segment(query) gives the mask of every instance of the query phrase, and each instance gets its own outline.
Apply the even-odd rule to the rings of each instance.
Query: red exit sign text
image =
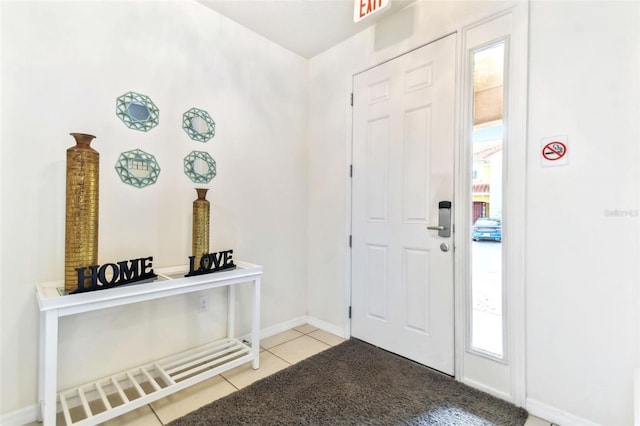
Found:
[[[391,0],[354,0],[354,22],[357,22],[372,15],[385,9],[390,5]]]

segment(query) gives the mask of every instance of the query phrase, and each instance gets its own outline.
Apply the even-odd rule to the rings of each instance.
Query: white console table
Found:
[[[262,266],[237,262],[237,269],[190,277],[184,277],[187,267],[166,268],[155,270],[159,278],[153,282],[71,295],[60,295],[59,288],[64,286],[61,281],[35,285],[40,311],[39,398],[41,419],[45,426],[55,425],[59,402],[67,425],[94,425],[123,414],[219,374],[244,363],[251,362],[254,369],[259,368],[260,292]],[[57,393],[58,355],[58,318],[96,310],[222,287],[228,287],[228,317],[226,338],[108,377],[68,390]],[[252,321],[250,346],[234,338],[235,296],[235,285],[252,282],[253,296]],[[80,419],[73,419],[70,411],[74,409],[83,413]]]

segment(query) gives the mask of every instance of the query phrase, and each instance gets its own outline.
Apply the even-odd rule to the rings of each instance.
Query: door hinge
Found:
[[[352,92],[350,95],[350,105],[353,106],[354,104],[354,95]]]
[[[349,176],[352,177],[353,177],[353,165],[351,164],[349,168]]]
[[[352,308],[353,307],[349,306],[348,311],[348,317],[351,318],[352,318]]]
[[[349,246],[351,249],[352,245],[352,235],[350,235],[349,238]]]

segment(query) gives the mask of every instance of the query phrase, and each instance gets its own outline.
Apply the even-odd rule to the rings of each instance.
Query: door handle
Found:
[[[427,229],[432,230],[437,230],[440,237],[451,237],[451,211],[452,203],[449,201],[440,201],[438,206],[439,210],[438,219],[439,217],[439,224],[436,226],[427,226]]]

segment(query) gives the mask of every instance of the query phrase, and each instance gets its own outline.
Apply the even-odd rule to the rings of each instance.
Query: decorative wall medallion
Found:
[[[199,151],[193,151],[184,158],[184,172],[194,183],[209,183],[216,175],[216,162],[207,152]]]
[[[135,149],[130,151],[122,152],[117,161],[115,168],[121,180],[125,183],[138,188],[142,188],[154,184],[157,180],[160,172],[160,168],[154,156],[139,149]]]
[[[207,111],[196,108],[192,108],[183,114],[183,128],[190,138],[203,143],[214,137],[215,133],[215,123]]]
[[[147,132],[159,124],[159,110],[150,98],[145,95],[130,91],[117,98],[116,114],[128,128]]]

